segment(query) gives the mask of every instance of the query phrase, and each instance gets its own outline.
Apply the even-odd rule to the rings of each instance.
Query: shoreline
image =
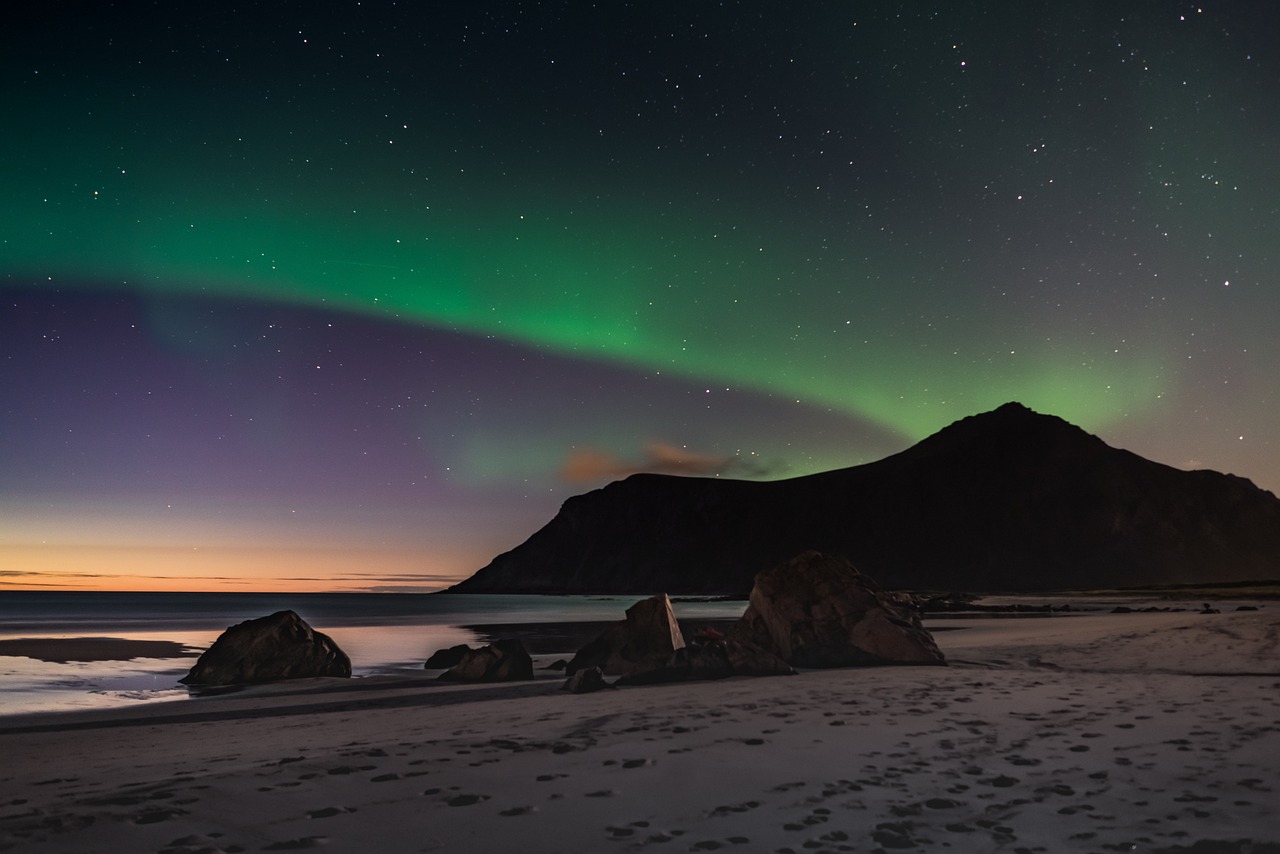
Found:
[[[221,632],[212,630],[163,629],[168,614],[158,615],[159,628],[134,629],[138,616],[130,613],[114,637],[110,629],[86,632],[74,617],[54,631],[16,632],[0,628],[0,719],[16,714],[87,710],[186,700],[189,692],[176,682]],[[480,647],[501,638],[518,637],[534,657],[553,656],[547,662],[568,658],[622,615],[625,603],[578,599],[566,610],[543,611],[546,600],[533,596],[536,606],[519,599],[511,609],[487,611],[474,604],[451,620],[434,616],[426,622],[405,624],[397,617],[382,625],[371,625],[362,606],[354,621],[338,618],[308,620],[317,630],[329,633],[352,658],[356,678],[391,676],[413,678],[433,652],[462,643]],[[951,606],[925,611],[925,625],[930,631],[944,635],[1007,622],[1016,625],[1030,619],[1072,620],[1126,610],[1136,614],[1196,614],[1204,607],[1204,599],[1155,599],[1112,593],[1055,597],[981,597],[959,610]],[[687,638],[707,627],[723,630],[737,619],[739,604],[680,603],[676,612]],[[1213,607],[1223,611],[1277,608],[1271,600],[1234,597],[1213,599]],[[960,606],[971,597],[956,597],[949,600]]]
[[[1216,851],[1271,854],[1280,837],[1272,806],[1280,784],[1280,618],[1262,612],[1111,614],[974,623],[936,636],[953,666],[821,670],[794,676],[631,687],[582,696],[562,692],[558,673],[523,683],[437,684],[427,676],[286,682],[178,703],[0,719],[0,751],[10,759],[0,773],[0,850],[223,852],[300,849],[525,851],[886,850],[947,845],[958,850],[1101,851],[1129,845],[1155,852],[1189,851],[1199,841]]]

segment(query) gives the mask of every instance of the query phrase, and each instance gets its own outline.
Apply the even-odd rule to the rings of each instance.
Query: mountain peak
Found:
[[[1018,402],[1008,402],[993,410],[969,416],[956,421],[904,451],[887,459],[910,458],[924,459],[946,457],[956,462],[976,456],[989,457],[992,465],[1001,465],[1001,460],[1009,460],[1031,454],[1043,454],[1056,447],[1064,455],[1096,454],[1109,448],[1101,439],[1056,416],[1039,413]]]
[[[1032,415],[1040,414],[1021,403],[1016,401],[1012,401],[1004,403],[991,412],[994,414],[1001,414],[1006,417]]]
[[[1075,426],[1057,416],[1039,413],[1019,402],[1012,401],[1003,404],[993,410],[968,416],[955,422],[951,426],[962,424],[980,424],[988,426],[996,424],[1028,428],[1034,425],[1064,425],[1079,430]]]

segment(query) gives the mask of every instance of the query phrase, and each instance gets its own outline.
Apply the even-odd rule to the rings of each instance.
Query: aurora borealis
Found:
[[[1,37],[5,133],[0,138],[0,586],[421,589],[464,576],[534,532],[568,496],[638,468],[776,478],[875,460],[960,418],[1016,399],[1165,464],[1231,471],[1280,490],[1280,399],[1275,390],[1280,230],[1280,64],[1271,45],[1280,9],[1246,3],[473,3],[315,2],[233,8],[60,2],[22,12]]]

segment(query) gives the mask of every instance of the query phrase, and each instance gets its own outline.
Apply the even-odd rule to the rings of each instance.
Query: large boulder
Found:
[[[445,681],[474,682],[486,682],[528,680],[534,677],[532,659],[521,641],[517,639],[503,639],[478,649],[467,649],[461,653],[460,660],[438,678]]]
[[[313,629],[293,611],[288,610],[237,624],[225,630],[208,650],[203,653],[181,682],[192,685],[233,685],[312,677],[350,677],[352,672],[350,659],[330,637]]]
[[[579,670],[590,667],[599,667],[605,675],[632,676],[665,666],[673,653],[686,646],[667,594],[660,594],[636,603],[626,611],[625,619],[609,626],[601,635],[578,651],[566,669],[567,675],[572,675]]]
[[[729,633],[729,638],[768,650],[796,667],[814,668],[888,664],[945,664],[945,658],[915,612],[896,604],[845,558],[809,551],[756,576],[746,612]]]

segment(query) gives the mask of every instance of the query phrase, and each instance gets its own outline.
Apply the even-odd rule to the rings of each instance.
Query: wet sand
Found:
[[[1102,615],[942,622],[936,635],[952,666],[808,671],[797,676],[628,688],[575,697],[559,690],[560,677],[545,671],[528,684],[462,686],[409,677],[309,680],[133,709],[0,718],[0,850],[202,852],[307,850],[356,851],[887,851],[938,848],[966,851],[1280,852],[1280,610],[1273,605],[1256,612]]]
[[[0,639],[0,656],[25,657],[41,661],[56,663],[99,661],[126,661],[141,658],[166,658],[197,657],[200,652],[178,642],[158,640],[154,641],[107,637],[81,637],[59,638],[38,637],[26,638]]]

